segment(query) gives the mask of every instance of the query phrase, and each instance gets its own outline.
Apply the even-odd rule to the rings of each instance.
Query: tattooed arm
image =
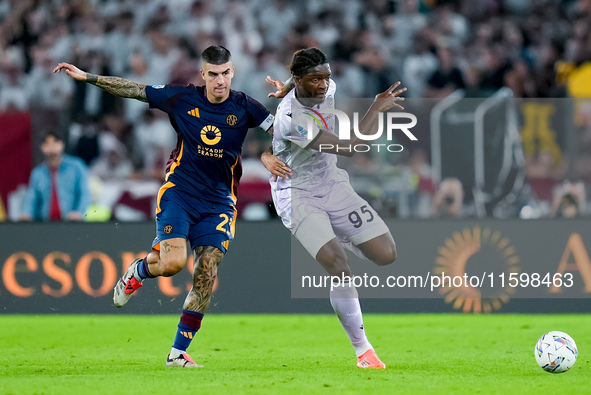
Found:
[[[147,102],[147,97],[145,91],[145,85],[136,83],[119,77],[104,76],[100,76],[82,71],[73,65],[66,63],[59,63],[53,71],[55,73],[59,73],[63,68],[67,75],[78,81],[86,82],[95,85],[116,96],[126,98],[133,98],[142,101]]]

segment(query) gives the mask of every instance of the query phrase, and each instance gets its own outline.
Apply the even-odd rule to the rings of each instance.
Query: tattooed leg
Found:
[[[160,251],[153,251],[148,255],[147,259],[149,271],[153,276],[161,276],[168,277],[174,275],[183,269],[186,264],[187,258],[187,241],[183,238],[174,238],[165,240],[160,243]]]
[[[214,284],[217,276],[217,269],[224,255],[224,254],[219,248],[211,246],[200,246],[194,249],[194,256],[195,266],[193,276],[193,286],[186,298],[183,309],[205,314],[210,304]]]

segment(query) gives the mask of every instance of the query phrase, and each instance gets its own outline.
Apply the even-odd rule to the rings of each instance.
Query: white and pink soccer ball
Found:
[[[550,373],[561,373],[569,370],[576,362],[578,352],[574,340],[566,333],[559,331],[551,331],[543,335],[536,344],[534,352],[536,360],[541,368]]]

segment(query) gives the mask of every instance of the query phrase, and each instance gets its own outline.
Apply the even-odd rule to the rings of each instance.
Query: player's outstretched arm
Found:
[[[53,72],[58,73],[65,69],[66,74],[78,81],[86,82],[94,85],[116,96],[126,98],[133,98],[142,101],[147,102],[147,97],[145,91],[145,85],[136,83],[119,77],[103,76],[88,73],[79,69],[75,66],[67,63],[62,62],[57,65]]]
[[[295,83],[292,77],[284,82],[274,79],[269,76],[267,76],[265,80],[268,83],[274,86],[278,90],[275,92],[268,93],[268,97],[272,97],[281,98],[285,96],[289,91],[295,87]]]

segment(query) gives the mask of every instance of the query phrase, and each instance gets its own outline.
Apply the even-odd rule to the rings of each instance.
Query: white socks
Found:
[[[356,352],[357,357],[361,356],[367,351],[373,348],[368,341],[364,330],[362,314],[358,298],[358,294],[354,286],[349,286],[349,283],[345,283],[344,285],[334,286],[330,293],[330,302],[342,326],[346,332]]]
[[[182,353],[186,353],[186,351],[179,350],[173,347],[171,350],[170,354],[170,358],[173,359],[179,357]]]

